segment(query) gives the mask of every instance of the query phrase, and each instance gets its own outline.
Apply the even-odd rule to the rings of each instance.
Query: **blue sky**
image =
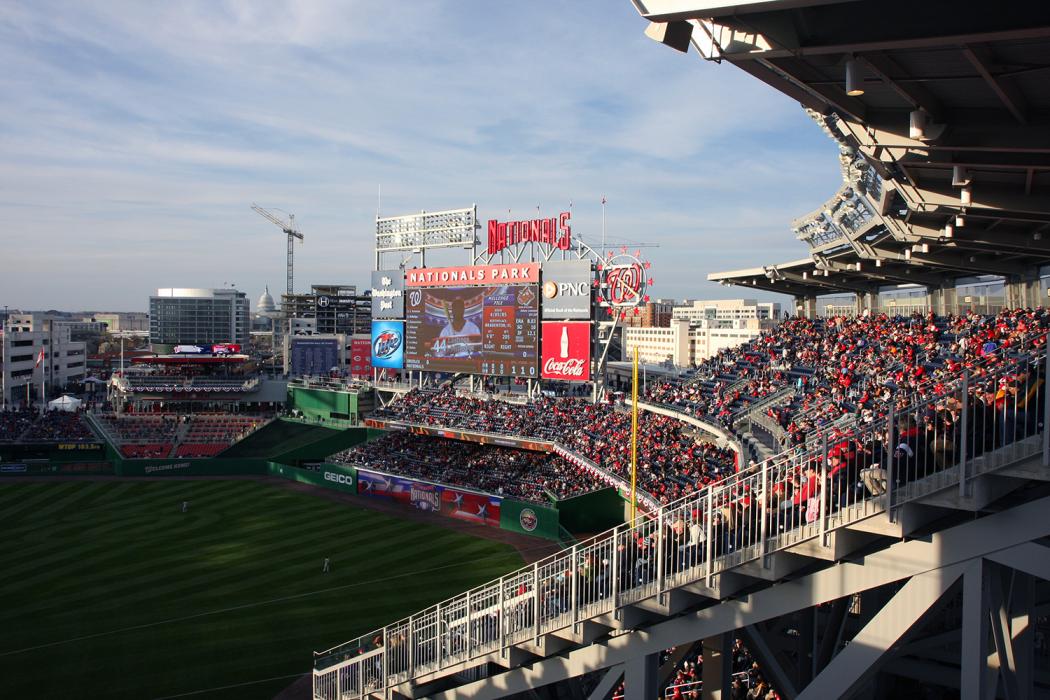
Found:
[[[574,234],[600,239],[601,196],[606,195],[608,240],[651,240],[655,297],[732,297],[742,293],[703,282],[707,273],[802,257],[806,248],[790,233],[790,220],[819,206],[840,184],[835,147],[792,101],[732,67],[680,54],[644,38],[645,25],[628,0],[433,1],[393,2],[277,0],[83,3],[7,0],[0,13],[0,209],[8,241],[0,276],[0,304],[23,308],[144,310],[151,290],[164,286],[215,287],[232,282],[255,298],[267,283],[276,295],[284,288],[284,241],[281,232],[249,209],[251,202],[294,212],[307,240],[296,251],[296,283],[367,283],[379,185],[384,215],[478,205],[481,219],[555,212],[574,202]]]

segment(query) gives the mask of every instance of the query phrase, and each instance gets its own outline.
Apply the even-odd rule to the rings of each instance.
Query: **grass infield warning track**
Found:
[[[240,481],[140,481],[0,483],[0,698],[158,698],[191,694],[195,698],[271,698],[288,684],[290,677],[310,671],[313,652],[348,640],[520,566],[522,557],[509,545],[334,502],[263,483]],[[323,558],[332,558],[332,572],[320,572]],[[188,513],[181,513],[181,501],[190,501]]]

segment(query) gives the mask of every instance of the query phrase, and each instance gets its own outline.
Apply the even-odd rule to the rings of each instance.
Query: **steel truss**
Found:
[[[1007,698],[1032,697],[1031,606],[1018,597],[1010,608],[1001,580],[1018,574],[1050,580],[1050,549],[1036,542],[1050,535],[1049,496],[1018,507],[937,533],[924,540],[901,541],[880,552],[701,610],[665,621],[447,691],[427,696],[437,699],[467,698],[478,700],[499,698],[600,670],[624,667],[630,693],[631,661],[655,657],[664,649],[710,638],[881,587],[904,582],[894,596],[800,693],[795,690],[768,650],[764,654],[751,644],[768,677],[773,679],[782,696],[803,700],[851,697],[890,657],[892,652],[961,586],[963,595],[963,650],[961,659],[963,700],[995,697],[995,682],[1005,685]]]

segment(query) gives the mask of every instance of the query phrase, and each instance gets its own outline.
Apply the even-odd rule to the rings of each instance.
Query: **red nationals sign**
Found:
[[[351,376],[357,378],[371,378],[372,373],[371,362],[371,342],[369,338],[359,339],[351,339],[351,360],[350,364]]]
[[[591,334],[589,322],[542,322],[542,378],[572,381],[590,381]]]

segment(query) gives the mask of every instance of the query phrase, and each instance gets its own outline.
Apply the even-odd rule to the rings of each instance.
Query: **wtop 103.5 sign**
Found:
[[[404,323],[400,321],[373,321],[372,325],[371,346],[372,344],[371,363],[373,368],[400,369],[404,366]]]

